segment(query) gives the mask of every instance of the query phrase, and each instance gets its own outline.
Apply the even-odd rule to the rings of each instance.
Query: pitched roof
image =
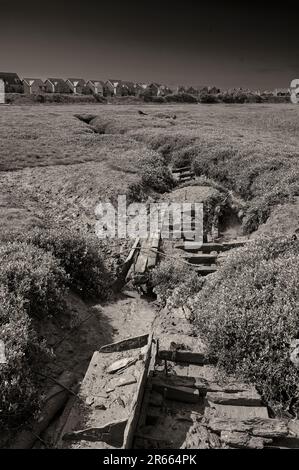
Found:
[[[23,82],[24,80],[29,86],[30,84],[30,82],[40,82],[44,83],[43,82],[40,78],[23,78]]]
[[[114,85],[120,85],[122,82],[122,80],[120,80],[108,79],[107,82],[109,82],[113,84]]]
[[[97,83],[102,85],[103,87],[104,85],[104,81],[100,80],[88,80],[87,83],[89,82],[94,84],[98,84]]]
[[[5,80],[3,81],[10,85],[17,85],[21,84],[21,80],[20,79],[16,73],[0,72],[0,79],[1,79]]]
[[[85,84],[85,80],[81,78],[68,78],[67,80],[73,84],[74,85],[76,81],[77,83],[78,84]]]
[[[137,85],[133,82],[129,81],[122,81],[122,86],[127,88],[129,90],[134,91],[136,86]]]
[[[274,91],[277,93],[289,93],[290,91],[290,89],[288,88],[278,88]]]
[[[65,80],[61,78],[49,78],[46,80],[48,80],[54,84],[57,83],[57,84],[61,83],[65,84]]]

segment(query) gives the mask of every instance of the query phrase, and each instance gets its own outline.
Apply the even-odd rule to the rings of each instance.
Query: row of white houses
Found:
[[[99,80],[85,80],[81,78],[70,78],[66,79],[60,78],[48,78],[44,81],[39,78],[26,78],[20,79],[16,73],[0,73],[0,77],[4,82],[6,92],[13,92],[29,94],[52,93],[69,94],[67,93],[78,94],[95,94],[105,96],[115,96],[138,95],[147,90],[153,95],[158,96],[174,92],[169,87],[155,83],[138,83],[127,81],[110,79],[105,81]]]
[[[194,95],[198,95],[204,92],[211,94],[218,94],[221,90],[215,87],[205,87],[201,86],[193,87],[187,87],[179,86],[172,88],[156,83],[142,83],[120,80],[109,79],[105,81],[99,80],[85,80],[81,78],[70,78],[66,79],[60,78],[48,78],[44,81],[39,78],[26,78],[20,79],[16,73],[0,73],[0,78],[4,83],[5,93],[21,93],[30,94],[53,93],[66,94],[70,93],[78,95],[87,94],[95,94],[108,97],[113,96],[138,96],[144,93],[148,93],[152,96],[164,96],[172,93],[185,92]],[[256,91],[255,93],[259,95],[270,96],[290,96],[290,89],[277,89],[273,91]],[[225,90],[228,92],[250,92],[252,91],[241,89]]]

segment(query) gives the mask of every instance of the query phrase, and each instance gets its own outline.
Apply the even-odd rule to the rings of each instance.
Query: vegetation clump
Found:
[[[106,299],[110,292],[109,287],[111,284],[111,277],[106,268],[100,250],[99,241],[95,235],[83,234],[73,229],[69,229],[65,227],[57,227],[45,229],[35,229],[28,236],[27,240],[34,245],[47,252],[52,254],[59,262],[65,272],[68,276],[68,284],[70,288],[76,292],[83,298],[97,298]]]
[[[0,425],[2,429],[10,431],[30,417],[32,413],[36,411],[39,405],[38,390],[39,377],[33,371],[41,367],[43,359],[46,359],[48,353],[44,343],[38,339],[33,327],[32,322],[25,308],[24,301],[20,296],[16,296],[10,292],[4,286],[0,286],[0,340],[5,344],[5,355],[6,363],[0,365]]]
[[[24,242],[8,242],[0,245],[0,285],[3,286],[10,292],[18,297],[22,298],[26,311],[30,317],[41,319],[50,315],[58,315],[62,310],[64,305],[63,301],[68,278],[63,268],[58,261],[51,253],[47,252],[40,248]]]
[[[196,293],[201,288],[202,280],[192,268],[182,261],[171,259],[164,259],[158,266],[154,268],[151,274],[151,284],[155,293],[157,294],[158,298],[162,305],[165,305],[167,301],[171,301],[172,295],[177,306],[184,304],[191,295]]]
[[[219,366],[227,373],[232,373],[243,379],[255,383],[266,402],[278,412],[283,410],[294,411],[299,409],[299,401],[298,388],[299,372],[290,361],[290,343],[299,334],[299,295],[298,291],[299,261],[299,242],[290,238],[261,239],[231,254],[215,275],[209,277],[193,302],[194,319],[199,331],[208,341],[211,356],[217,357]]]

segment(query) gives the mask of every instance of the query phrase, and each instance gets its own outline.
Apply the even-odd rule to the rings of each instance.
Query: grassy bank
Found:
[[[193,299],[194,318],[198,331],[208,342],[211,355],[217,358],[219,367],[227,373],[237,375],[240,379],[255,383],[266,403],[278,414],[296,416],[299,409],[298,385],[299,375],[298,369],[290,361],[291,341],[299,335],[299,293],[297,280],[299,273],[299,241],[291,238],[272,238],[260,240],[231,254],[222,268],[214,275],[208,278],[202,289]]]

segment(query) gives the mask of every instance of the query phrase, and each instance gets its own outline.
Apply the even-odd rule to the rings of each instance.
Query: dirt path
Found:
[[[106,305],[100,305],[93,308],[100,309],[107,322],[112,330],[112,343],[132,336],[136,336],[148,333],[151,331],[156,314],[156,312],[152,304],[147,300],[141,297],[135,292],[122,293],[117,300]]]

